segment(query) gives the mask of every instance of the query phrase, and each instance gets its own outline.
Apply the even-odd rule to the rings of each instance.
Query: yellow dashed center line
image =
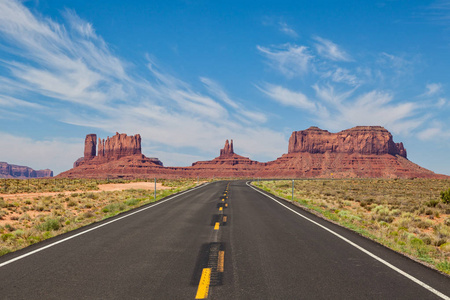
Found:
[[[224,272],[224,251],[219,251],[218,260],[217,271],[220,272]]]
[[[219,230],[220,223],[218,222],[216,222],[214,228],[214,230]]]
[[[197,292],[195,300],[196,299],[206,299],[208,296],[210,282],[211,268],[204,268],[202,271],[202,273]]]

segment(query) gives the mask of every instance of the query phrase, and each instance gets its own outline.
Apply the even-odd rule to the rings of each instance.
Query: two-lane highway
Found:
[[[165,201],[150,205],[126,217],[120,216],[103,222],[104,226],[93,225],[0,258],[0,294],[2,299],[189,299],[206,297],[214,299],[438,299],[450,294],[450,279],[345,229],[327,222],[291,205],[279,202],[250,187],[243,180],[233,182],[214,182]],[[33,252],[47,246],[45,250]]]

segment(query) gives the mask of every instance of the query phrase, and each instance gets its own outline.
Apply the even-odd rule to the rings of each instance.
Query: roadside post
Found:
[[[294,179],[292,179],[292,198],[291,198],[293,202],[294,200]]]
[[[154,183],[154,198],[156,201],[156,178],[155,176]]]

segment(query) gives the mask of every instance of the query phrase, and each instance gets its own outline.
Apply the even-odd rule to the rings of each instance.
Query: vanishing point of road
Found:
[[[0,298],[5,299],[388,299],[450,299],[450,278],[428,268],[348,230],[328,222],[252,187],[244,181],[221,181],[207,184],[140,208],[6,255],[0,258]]]

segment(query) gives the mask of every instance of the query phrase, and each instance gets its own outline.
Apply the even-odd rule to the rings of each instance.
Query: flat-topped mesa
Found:
[[[99,139],[98,144],[98,155],[100,158],[113,159],[118,159],[122,157],[131,155],[142,154],[141,149],[141,137],[139,133],[133,136],[127,136],[127,134],[120,134],[116,132],[116,135],[103,140]]]
[[[327,152],[334,153],[344,153],[375,154],[380,155],[385,154],[398,155],[407,158],[406,150],[402,143],[394,143],[391,133],[381,126],[358,126],[336,133],[331,133],[316,127],[311,127],[306,130],[293,132],[289,140],[289,144],[288,153],[308,152],[309,153],[323,153]]]
[[[220,150],[220,157],[232,156],[234,154],[233,145],[233,141],[232,139],[230,144],[227,138],[224,148]]]
[[[34,178],[53,177],[53,171],[48,169],[42,170],[35,170],[29,167],[25,166],[21,166],[9,164],[5,162],[0,162],[0,178],[17,178],[21,179],[28,178]]]

